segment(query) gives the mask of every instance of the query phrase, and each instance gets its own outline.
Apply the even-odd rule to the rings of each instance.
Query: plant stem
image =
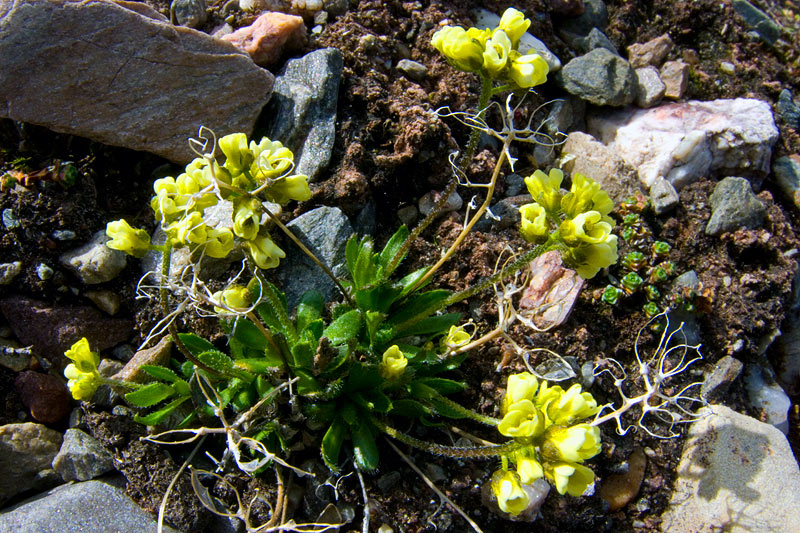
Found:
[[[466,237],[473,227],[483,215],[488,208],[493,196],[493,194],[501,169],[506,157],[506,152],[514,136],[510,134],[505,140],[495,167],[487,190],[486,197],[483,203],[473,216],[467,225],[463,228],[458,236],[447,251],[434,266],[429,269],[423,277],[419,279],[411,290],[413,292],[435,273],[455,252],[457,248]]]
[[[465,407],[437,392],[435,395],[436,400],[446,405],[451,409],[466,417],[483,424],[493,426],[497,426],[500,422],[500,420],[495,418],[483,415]]]
[[[413,230],[390,262],[387,271],[392,272],[396,267],[400,260],[404,257],[411,245],[441,212],[451,195],[455,190],[458,184],[458,179],[454,177],[449,183],[432,210]],[[457,174],[464,174],[467,166],[473,157],[482,131],[472,128],[466,151],[459,160]],[[482,119],[485,115],[486,108],[493,93],[491,78],[481,76],[482,87],[478,106],[478,120]]]
[[[355,304],[348,293],[344,288],[336,277],[329,268],[318,259],[313,252],[312,252],[294,235],[292,231],[281,222],[276,215],[272,213],[269,209],[265,209],[265,210],[274,223],[318,266],[324,271],[327,276],[331,279],[348,302],[354,308]]]
[[[162,252],[161,279],[159,294],[162,311],[165,317],[169,316],[169,292],[167,286],[169,274],[172,244],[169,238],[167,238]],[[191,362],[196,366],[217,377],[222,377],[221,373],[202,362],[191,353],[178,336],[178,332],[174,320],[170,320],[168,324],[168,329],[174,343],[181,353]]]
[[[436,444],[414,438],[387,425],[372,417],[371,422],[381,431],[394,438],[410,446],[432,453],[460,459],[475,458],[479,459],[483,458],[486,459],[506,455],[524,446],[514,440],[502,445],[492,446],[468,447],[453,447]]]

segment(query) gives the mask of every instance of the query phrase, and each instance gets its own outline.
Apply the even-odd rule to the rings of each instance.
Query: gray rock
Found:
[[[107,282],[115,278],[126,266],[126,253],[109,248],[105,244],[110,240],[104,230],[100,230],[93,235],[90,242],[80,247],[62,254],[59,259],[61,264],[73,271],[81,280],[85,284],[89,285]]]
[[[96,480],[64,485],[23,502],[0,515],[0,530],[18,533],[128,533],[134,531],[156,531],[156,519],[145,511],[125,494],[125,481],[119,477],[111,480]],[[165,525],[163,530],[168,533],[179,533],[174,529]]]
[[[476,230],[485,232],[494,229],[505,229],[519,224],[521,217],[519,211],[520,206],[533,201],[529,194],[525,194],[503,199],[494,204],[490,208],[493,218],[486,214],[475,225]]]
[[[744,380],[751,406],[760,413],[763,420],[781,430],[784,434],[788,434],[789,429],[788,412],[792,403],[789,397],[776,381],[771,370],[755,365],[748,365],[745,371]]]
[[[405,75],[405,76],[413,81],[419,82],[425,79],[427,72],[427,68],[424,64],[408,59],[401,59],[397,65],[397,69]]]
[[[617,55],[620,55],[617,49],[604,33],[595,27],[590,32],[586,38],[586,52],[598,48],[604,48]]]
[[[683,288],[688,288],[692,290],[699,290],[700,286],[700,280],[695,270],[690,270],[683,273],[674,279],[672,283],[673,290],[679,290]]]
[[[48,280],[52,278],[55,272],[50,266],[45,263],[41,263],[36,266],[35,272],[37,276],[40,280],[44,281]]]
[[[560,143],[570,131],[583,129],[584,119],[586,105],[584,101],[579,98],[569,96],[552,102],[547,109],[547,114],[542,123],[545,132],[550,138],[547,142],[556,143]]]
[[[386,473],[377,479],[377,484],[380,490],[385,494],[389,493],[397,484],[402,478],[401,474],[396,471]]]
[[[664,178],[658,177],[653,183],[649,190],[649,198],[655,212],[659,215],[670,211],[679,205],[680,199],[678,194],[673,185]]]
[[[415,205],[409,205],[398,209],[397,213],[397,217],[399,221],[407,226],[410,226],[416,222],[419,213]]]
[[[377,228],[377,216],[375,203],[372,201],[368,201],[364,208],[358,213],[354,226],[354,232],[360,235],[374,235]]]
[[[441,197],[441,192],[435,191],[430,191],[424,194],[418,201],[418,208],[421,215],[426,216],[432,212],[439,201]],[[459,194],[455,191],[450,194],[439,215],[440,216],[450,212],[457,211],[463,206],[463,201]]]
[[[672,50],[674,45],[668,34],[664,34],[645,43],[635,43],[627,48],[629,61],[634,68],[641,68],[649,66],[658,67]]]
[[[265,113],[272,118],[268,135],[271,139],[280,141],[294,152],[295,162],[295,173],[307,175],[312,183],[319,178],[321,173],[329,164],[335,136],[335,125],[339,86],[343,65],[341,52],[333,47],[312,52],[301,58],[288,61],[281,74],[276,78],[273,95]]]
[[[703,176],[708,176],[714,172],[758,178],[769,173],[772,148],[779,136],[769,104],[758,100],[741,98],[706,102],[693,101],[659,106],[649,109],[600,110],[587,116],[587,132],[591,134],[637,171],[640,181],[649,189],[656,177],[661,176],[671,182],[677,190]]]
[[[569,174],[580,173],[597,181],[609,194],[614,203],[618,204],[630,196],[641,192],[635,170],[631,167],[612,150],[608,148],[590,135],[580,132],[572,132],[562,147],[561,168]]]
[[[554,73],[561,69],[561,61],[553,52],[548,49],[544,42],[534,36],[527,31],[520,39],[518,46],[518,51],[524,55],[530,53],[537,53],[548,63],[550,74]],[[474,9],[472,13],[475,19],[475,26],[482,29],[497,27],[501,19],[497,14],[482,8]]]
[[[780,118],[787,125],[796,129],[800,126],[800,107],[794,102],[792,94],[789,89],[783,89],[779,95],[777,107]]]
[[[8,285],[21,273],[22,269],[22,263],[19,261],[8,263],[0,263],[0,285]]]
[[[295,219],[287,225],[292,231],[316,256],[324,264],[339,278],[346,275],[345,249],[347,241],[353,233],[350,222],[339,208],[323,206],[306,213]],[[284,246],[287,255],[276,270],[276,276],[280,281],[285,292],[290,310],[294,308],[306,291],[314,289],[320,291],[327,301],[340,297],[339,292],[332,280],[307,256],[296,245]]]
[[[789,444],[784,435],[773,427],[721,405],[711,405],[709,414],[691,425],[689,436],[683,450],[669,508],[662,516],[661,531],[671,533],[708,532],[726,529],[734,532],[793,533],[800,522],[800,507],[797,502],[800,491],[800,471]]]
[[[763,225],[766,215],[766,209],[764,205],[753,193],[749,181],[743,178],[733,177],[728,177],[718,183],[709,199],[709,203],[712,209],[711,217],[706,227],[705,232],[710,235],[718,235],[725,232],[730,232],[742,228],[755,229]]]
[[[742,362],[735,358],[730,356],[725,356],[717,362],[712,372],[705,379],[701,387],[701,397],[710,403],[715,403],[720,401],[727,391],[732,383],[738,378],[744,366]]]
[[[793,202],[796,207],[800,208],[800,156],[796,155],[780,157],[773,162],[773,170],[776,181],[781,189]]]
[[[5,228],[9,230],[17,228],[21,225],[19,220],[11,208],[7,208],[2,211],[2,222]]]
[[[51,464],[61,445],[62,435],[58,432],[36,423],[21,423],[0,426],[0,470],[3,474],[0,478],[0,506],[6,501],[16,495],[30,489],[39,489],[59,483],[58,475],[51,469]],[[0,531],[13,531],[1,526]]]
[[[597,28],[604,32],[608,24],[608,13],[603,0],[583,0],[584,10],[582,14],[577,17],[566,19],[559,28],[563,31],[584,36],[588,35],[593,28]]]
[[[636,93],[635,102],[638,107],[643,108],[648,108],[652,107],[660,102],[664,96],[666,91],[666,86],[659,76],[658,70],[655,67],[650,66],[635,69],[636,79]]]
[[[506,197],[513,197],[522,194],[526,189],[523,176],[515,173],[505,175],[504,182],[504,188],[503,192]]]
[[[254,65],[251,59],[232,45],[191,29],[173,26],[154,10],[144,4],[131,2],[46,0],[3,0],[0,14],[0,117],[41,125],[59,132],[77,135],[108,144],[152,152],[179,163],[186,163],[194,157],[187,144],[187,138],[196,135],[201,124],[215,131],[218,136],[233,132],[251,132],[259,113],[269,97],[273,79],[269,72]],[[67,79],[70,83],[53,83]]]
[[[107,450],[94,438],[78,429],[68,429],[65,433],[60,450],[53,460],[52,467],[66,481],[84,481],[95,478],[113,469],[113,455]]]
[[[628,62],[622,58],[603,48],[598,48],[572,60],[563,67],[560,79],[563,87],[567,92],[596,105],[623,106],[633,102],[636,84],[634,71]]]
[[[172,21],[178,25],[192,28],[196,28],[204,24],[207,19],[207,8],[205,0],[172,0],[170,7],[170,13]]]
[[[755,30],[764,42],[771,45],[775,43],[780,37],[781,31],[781,27],[772,20],[768,15],[745,0],[734,0],[733,5],[734,9],[744,20],[746,25]]]

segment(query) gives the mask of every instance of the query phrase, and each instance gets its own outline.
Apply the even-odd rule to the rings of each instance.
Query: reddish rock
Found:
[[[57,423],[66,417],[70,410],[70,395],[64,382],[55,376],[31,371],[24,371],[19,374],[15,381],[15,386],[22,402],[30,411],[31,415],[36,421],[48,424]]]
[[[277,63],[285,52],[300,49],[308,39],[303,19],[301,17],[275,12],[266,12],[258,17],[252,25],[240,28],[231,34],[224,35],[221,39],[230,43],[249,54],[254,62],[263,67],[268,67]]]
[[[664,64],[660,72],[660,77],[666,88],[664,96],[667,98],[678,99],[682,97],[688,88],[689,74],[689,65],[682,61],[669,61]]]
[[[52,305],[47,303],[18,296],[0,300],[0,310],[19,341],[26,346],[32,345],[34,353],[45,357],[64,366],[66,362],[62,355],[73,343],[83,337],[87,338],[93,351],[100,351],[114,346],[129,339],[133,333],[133,322],[127,319],[111,318],[93,307],[83,306],[72,307]]]
[[[658,67],[672,50],[674,45],[668,34],[664,34],[645,43],[635,43],[627,48],[629,56],[628,60],[634,68],[640,68],[648,66],[653,66]]]
[[[528,286],[523,293],[519,306],[521,314],[527,318],[531,319],[536,326],[543,329],[558,326],[566,320],[584,284],[584,280],[573,270],[562,267],[561,253],[557,251],[550,251],[534,259],[529,265],[530,279]]]

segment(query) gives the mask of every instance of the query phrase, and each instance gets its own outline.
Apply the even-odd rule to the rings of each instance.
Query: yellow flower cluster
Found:
[[[520,88],[529,88],[544,83],[549,70],[548,64],[540,55],[535,53],[523,55],[518,50],[519,42],[532,22],[520,12],[512,7],[505,11],[497,27],[492,29],[480,29],[473,27],[465,29],[459,26],[445,26],[433,35],[432,44],[457,69],[469,72],[479,73],[495,80],[502,80],[513,84]]]
[[[97,367],[100,361],[99,356],[90,350],[89,344],[87,338],[82,338],[71,346],[71,348],[65,352],[65,356],[74,362],[65,367],[64,374],[68,381],[67,385],[73,397],[78,400],[90,400],[99,386],[102,384],[102,380],[98,372]]]
[[[513,514],[518,514],[527,507],[528,498],[523,486],[544,477],[554,484],[559,493],[580,496],[594,480],[594,473],[581,463],[600,452],[601,446],[599,429],[586,423],[574,423],[594,415],[600,410],[597,403],[590,393],[581,391],[580,385],[576,384],[565,391],[559,386],[549,386],[545,380],[540,384],[535,375],[526,372],[509,376],[506,393],[501,409],[503,417],[497,427],[501,434],[513,438],[521,446],[505,458],[516,466],[514,472],[504,469],[495,473],[491,485],[501,510]]]
[[[311,195],[306,175],[290,175],[293,167],[293,153],[279,142],[264,138],[258,143],[248,140],[244,133],[236,133],[219,138],[219,147],[226,159],[222,165],[204,158],[195,158],[177,178],[170,176],[156,180],[153,186],[155,194],[151,201],[151,208],[167,234],[173,247],[187,246],[215,259],[227,256],[234,247],[235,238],[239,238],[255,264],[261,268],[275,268],[286,254],[272,240],[266,228],[267,217],[262,199],[282,205],[291,200],[308,200]],[[108,246],[138,257],[145,255],[150,244],[145,232],[131,227],[122,220],[109,223],[106,232],[111,239]],[[233,204],[232,227],[212,227],[206,224],[203,210],[217,204],[220,199],[231,200]]]
[[[559,239],[567,246],[565,260],[575,266],[579,274],[586,279],[594,277],[600,269],[614,264],[617,260],[617,237],[611,233],[614,223],[609,214],[613,208],[613,202],[599,184],[579,173],[573,174],[571,189],[566,194],[560,189],[564,173],[558,169],[551,169],[548,175],[539,170],[525,179],[526,185],[535,202],[520,207],[522,236],[529,242],[540,243],[546,241],[554,229],[558,230]]]
[[[228,308],[234,310],[246,310],[252,306],[254,297],[253,294],[247,287],[240,285],[233,285],[222,291],[215,292],[212,296],[213,300],[224,305]],[[220,307],[214,307],[215,312],[219,314],[229,313],[229,311]]]

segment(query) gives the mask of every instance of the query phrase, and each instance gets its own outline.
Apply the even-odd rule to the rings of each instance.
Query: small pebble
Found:
[[[55,239],[59,241],[70,241],[76,239],[76,232],[69,230],[56,230],[52,232],[51,236]]]
[[[403,59],[397,63],[397,69],[410,79],[418,82],[423,80],[427,74],[427,68],[424,64],[408,59]]]
[[[719,66],[721,72],[729,75],[733,75],[734,74],[736,69],[734,64],[729,62],[721,62]]]
[[[641,448],[636,448],[628,459],[628,472],[610,475],[602,484],[598,492],[601,498],[609,504],[609,510],[613,512],[623,508],[634,498],[639,491],[643,480],[647,464],[647,459],[645,454]]]
[[[397,212],[397,216],[400,222],[408,226],[412,225],[417,220],[418,216],[418,211],[415,205],[410,205],[400,208]]]
[[[4,263],[0,264],[0,285],[7,285],[11,283],[20,273],[22,269],[22,264],[19,260],[11,263]]]
[[[14,214],[13,210],[9,208],[2,210],[2,222],[6,229],[13,229],[19,227],[20,223]]]
[[[38,278],[43,281],[50,279],[54,274],[54,270],[50,267],[44,263],[40,263],[36,268],[36,273]]]

